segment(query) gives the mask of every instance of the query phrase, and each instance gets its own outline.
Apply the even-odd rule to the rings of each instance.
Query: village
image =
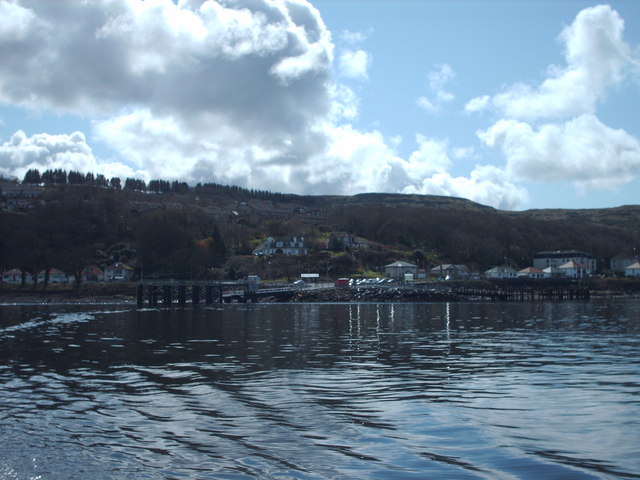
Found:
[[[605,273],[613,276],[640,277],[640,263],[637,257],[633,257],[621,255],[611,259],[608,266],[598,265],[594,255],[575,250],[540,251],[533,257],[533,265],[522,269],[517,269],[510,265],[500,265],[481,272],[462,264],[440,264],[423,268],[418,264],[400,260],[384,265],[382,271],[376,273],[378,279],[383,278],[396,281],[415,282],[495,279],[581,279],[599,275],[604,277]],[[1,278],[2,283],[10,285],[57,284],[73,283],[128,282],[145,280],[136,276],[134,268],[121,262],[115,262],[102,269],[96,265],[89,265],[82,269],[80,278],[53,267],[47,271],[43,270],[36,274],[15,268],[4,271]],[[253,255],[270,259],[281,257],[303,257],[309,254],[309,250],[302,236],[288,239],[277,239],[269,237],[253,251]],[[330,234],[327,247],[338,240],[345,249],[359,249],[368,248],[367,241],[345,232]],[[303,273],[293,281],[311,283],[335,281],[337,285],[345,285],[344,281],[349,278],[332,278],[327,271],[325,276],[319,272]],[[276,282],[283,282],[282,278],[271,279]],[[354,273],[354,277],[364,278]]]

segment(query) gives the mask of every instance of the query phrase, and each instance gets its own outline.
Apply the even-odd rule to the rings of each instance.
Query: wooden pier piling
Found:
[[[200,300],[200,286],[198,285],[192,285],[192,305],[196,305],[199,304]]]

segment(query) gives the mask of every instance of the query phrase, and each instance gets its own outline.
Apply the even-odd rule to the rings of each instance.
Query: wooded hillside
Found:
[[[599,268],[607,265],[610,258],[622,254],[632,255],[640,241],[640,206],[590,210],[533,210],[521,212],[501,211],[463,199],[435,196],[389,194],[364,194],[352,196],[298,196],[212,184],[190,186],[180,182],[124,180],[56,171],[55,175],[30,172],[24,183],[4,181],[0,218],[0,269],[18,268],[32,272],[52,267],[76,274],[87,264],[103,265],[116,261],[132,265],[137,275],[185,278],[231,278],[256,273],[275,278],[293,277],[301,271],[326,271],[331,276],[379,271],[384,264],[400,259],[432,265],[436,262],[465,264],[481,270],[505,263],[522,268],[531,265],[533,255],[542,250],[575,249],[590,253],[598,259]],[[268,236],[281,238],[304,237],[310,254],[297,258],[258,259],[251,255],[254,248]],[[327,250],[328,235],[338,230],[367,240],[369,248],[344,252],[334,246]]]

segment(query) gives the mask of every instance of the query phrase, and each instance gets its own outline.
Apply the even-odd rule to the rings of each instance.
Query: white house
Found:
[[[625,276],[630,277],[640,277],[640,262],[636,262],[636,263],[630,265],[625,268]]]
[[[302,237],[298,238],[294,237],[290,240],[285,240],[275,239],[269,236],[266,241],[253,251],[253,255],[272,255],[276,254],[293,255],[305,255],[308,253],[308,249],[305,245],[304,238]]]
[[[385,275],[392,277],[404,277],[405,274],[410,274],[417,275],[418,267],[414,264],[402,261],[397,261],[384,266],[385,271]]]
[[[123,263],[118,262],[109,266],[105,269],[104,276],[105,281],[128,281],[131,279],[133,272],[133,268]]]
[[[16,268],[9,270],[5,271],[2,275],[2,282],[9,284],[18,285],[22,284],[22,270]],[[25,279],[25,283],[32,283],[32,275],[28,272],[26,272]]]
[[[103,282],[105,279],[105,275],[104,271],[95,265],[86,266],[82,271],[81,277],[83,282]]]
[[[49,271],[49,283],[68,283],[69,281],[67,274],[60,270],[52,267]],[[38,283],[44,283],[46,274],[46,270],[43,270],[38,273],[38,277],[37,279]]]
[[[523,278],[527,278],[534,279],[543,278],[545,273],[541,270],[535,267],[528,267],[524,269],[523,269],[518,272],[518,277]]]
[[[548,267],[542,270],[544,279],[545,278],[560,278],[564,276],[565,272],[559,268],[557,267]]]
[[[516,278],[518,272],[513,268],[504,264],[503,266],[497,266],[485,271],[485,276],[492,279]]]
[[[570,261],[557,268],[564,272],[564,276],[570,278],[583,278],[588,276],[591,272],[591,271],[588,265],[578,263],[574,261]]]

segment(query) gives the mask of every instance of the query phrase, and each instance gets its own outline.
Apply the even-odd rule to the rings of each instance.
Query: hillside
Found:
[[[3,187],[0,247],[0,269],[19,267],[33,272],[52,265],[74,273],[88,262],[103,265],[115,261],[127,262],[136,268],[137,275],[181,276],[226,278],[259,272],[272,277],[292,277],[295,272],[329,270],[330,276],[378,271],[385,264],[397,259],[419,262],[424,266],[438,262],[467,264],[481,270],[504,262],[522,268],[530,265],[534,254],[542,250],[577,249],[592,253],[602,265],[616,255],[633,253],[640,240],[640,206],[625,206],[611,209],[502,211],[459,198],[425,195],[379,194],[370,193],[351,196],[302,196],[249,190],[212,184],[189,187],[185,184],[153,183],[155,192],[148,185],[128,181],[123,189],[118,182],[95,184],[51,184],[31,186],[5,182]],[[303,258],[279,258],[269,262],[252,257],[252,250],[268,236],[279,237],[304,237],[311,253]],[[326,251],[327,238],[332,231],[345,231],[367,240],[371,248],[350,252]]]

